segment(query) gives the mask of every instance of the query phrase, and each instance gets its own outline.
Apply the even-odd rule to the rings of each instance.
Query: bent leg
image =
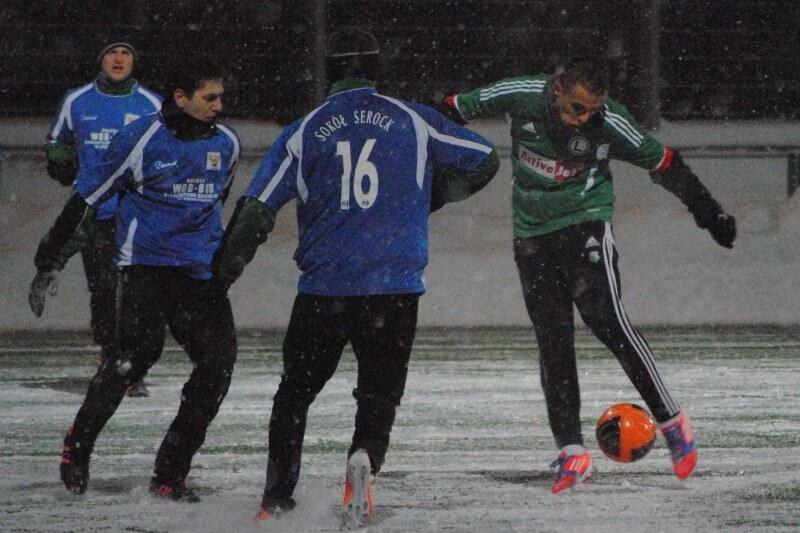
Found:
[[[163,347],[165,331],[164,316],[159,288],[150,275],[134,266],[121,275],[120,303],[118,320],[119,342],[112,345],[108,355],[89,384],[84,401],[76,416],[73,426],[75,439],[90,453],[98,435],[117,408],[130,384],[138,381],[157,360]]]
[[[357,401],[357,409],[355,417],[355,428],[348,457],[361,448],[367,449],[372,465],[372,473],[376,475],[384,462],[397,409],[400,404],[405,388],[409,360],[415,335],[419,294],[404,294],[398,295],[360,297],[352,337],[352,343],[358,365],[358,383],[354,395]]]
[[[192,373],[182,389],[180,407],[163,440],[156,457],[154,473],[157,481],[174,487],[183,483],[190,469],[192,458],[203,443],[209,426],[217,414],[220,406],[228,391],[237,354],[237,341],[230,302],[227,296],[215,295],[208,290],[207,283],[176,274],[171,284],[168,322],[174,337],[185,349],[193,363]]]
[[[613,352],[627,375],[658,422],[663,422],[675,416],[679,408],[658,370],[651,349],[643,337],[631,324],[623,307],[621,299],[620,278],[617,266],[618,257],[609,223],[596,230],[596,239],[601,242],[600,253],[601,260],[594,263],[588,261],[580,268],[576,269],[573,282],[575,302],[584,321],[598,339]]]
[[[285,505],[289,501],[299,478],[303,442],[309,406],[336,370],[344,347],[349,337],[349,331],[346,299],[306,295],[301,293],[296,297],[283,346],[283,372],[279,386],[274,398],[269,426],[268,465],[262,505],[265,509],[275,505]]]

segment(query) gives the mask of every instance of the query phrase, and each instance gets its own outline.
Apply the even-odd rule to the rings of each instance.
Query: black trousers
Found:
[[[118,273],[113,260],[116,252],[115,219],[96,221],[93,225],[92,231],[81,253],[90,296],[91,328],[94,342],[104,348],[110,346],[113,340],[115,325],[116,295]]]
[[[357,402],[354,433],[348,456],[360,448],[365,448],[370,456],[373,473],[377,473],[384,461],[396,412],[404,392],[410,355],[415,334],[419,294],[409,294],[354,297],[325,297],[299,293],[296,297],[283,347],[283,375],[273,402],[269,430],[269,447],[266,484],[262,504],[267,506],[284,502],[291,497],[299,477],[303,441],[309,407],[336,369],[346,343],[350,342],[356,357],[358,370],[357,385],[354,395]]]
[[[679,409],[657,369],[653,355],[646,341],[631,324],[622,305],[618,259],[610,224],[599,220],[576,225],[547,235],[514,240],[515,260],[519,271],[526,307],[534,328],[540,352],[540,374],[551,428],[558,446],[583,443],[580,420],[580,396],[575,353],[573,303],[578,310],[584,322],[601,342],[612,351],[658,422],[664,422],[676,414]]]
[[[165,339],[167,324],[175,340],[185,349],[194,365],[189,380],[183,385],[179,410],[161,445],[156,458],[155,475],[160,481],[172,484],[183,481],[189,471],[192,458],[204,441],[207,430],[228,390],[236,357],[237,345],[232,313],[228,298],[209,289],[209,283],[188,277],[180,268],[135,265],[124,268],[121,273],[118,318],[118,340],[112,344],[108,356],[90,382],[85,398],[73,424],[75,438],[87,453],[91,453],[98,435],[117,408],[130,384],[137,382],[160,357]]]

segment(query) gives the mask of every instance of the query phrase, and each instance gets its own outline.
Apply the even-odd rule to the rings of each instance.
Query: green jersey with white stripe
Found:
[[[665,147],[641,127],[622,104],[609,99],[601,112],[577,129],[562,124],[554,107],[553,78],[543,74],[509,78],[457,95],[456,104],[463,117],[468,119],[505,115],[511,126],[513,188],[512,197],[514,236],[522,238],[546,234],[578,223],[595,220],[612,221],[614,194],[609,160],[619,159],[648,170],[657,169],[665,154]]]

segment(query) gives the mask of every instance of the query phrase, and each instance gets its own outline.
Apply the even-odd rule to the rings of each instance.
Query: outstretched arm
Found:
[[[707,229],[717,243],[727,248],[732,248],[737,234],[735,218],[724,211],[720,205],[711,195],[707,188],[701,183],[699,179],[684,162],[680,154],[675,150],[665,147],[665,154],[663,162],[658,169],[650,172],[651,179],[679,198],[694,217],[696,224],[702,229]]]

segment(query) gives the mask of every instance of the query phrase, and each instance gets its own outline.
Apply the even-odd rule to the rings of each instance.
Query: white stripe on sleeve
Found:
[[[161,122],[157,119],[136,143],[128,156],[119,168],[104,182],[85,200],[88,204],[93,206],[104,193],[112,186],[114,182],[126,169],[131,168],[138,189],[141,189],[143,181],[142,168],[142,160],[144,148],[150,139],[161,126]]]

